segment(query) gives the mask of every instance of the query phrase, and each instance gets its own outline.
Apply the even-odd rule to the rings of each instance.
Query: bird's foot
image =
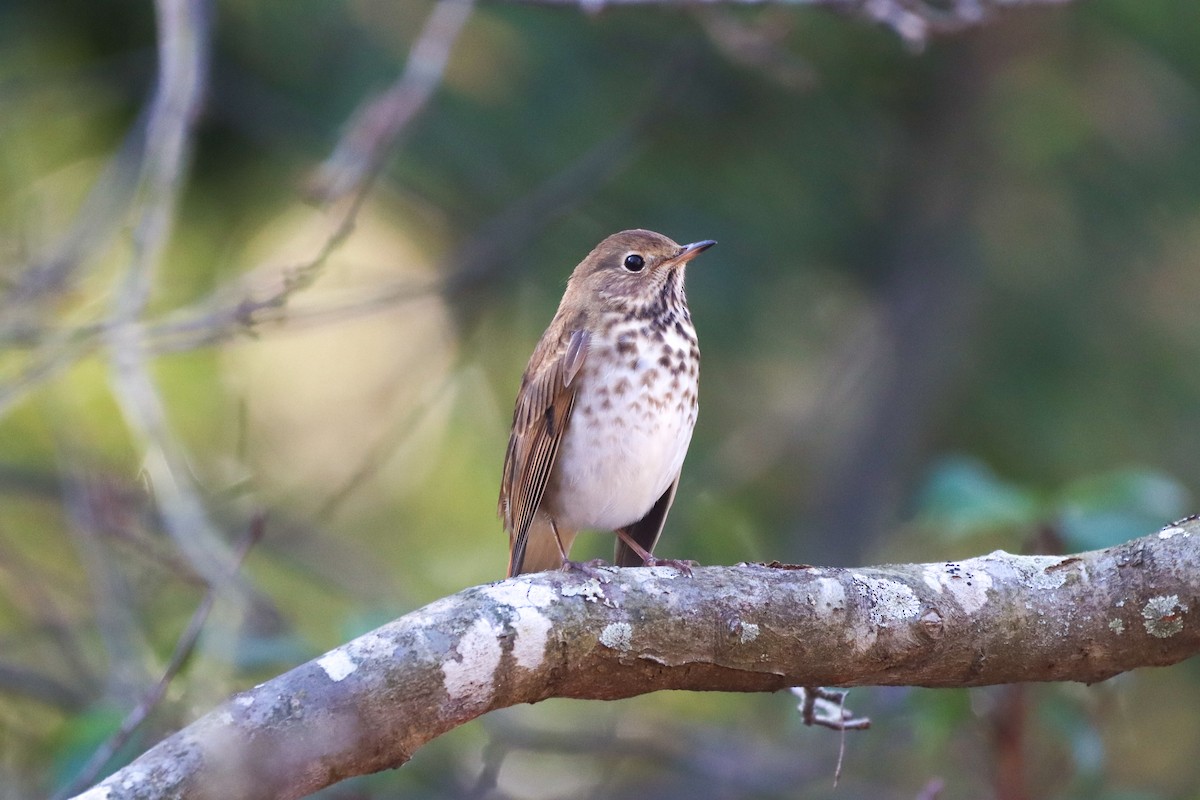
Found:
[[[610,582],[611,578],[604,568],[612,566],[602,559],[595,559],[584,562],[579,562],[563,559],[561,570],[565,572],[579,572],[601,583],[606,583]]]
[[[661,559],[654,557],[650,557],[643,560],[643,566],[651,567],[658,566],[665,566],[672,567],[678,570],[688,577],[692,577],[693,573],[693,567],[698,567],[701,565],[697,561],[682,559]]]

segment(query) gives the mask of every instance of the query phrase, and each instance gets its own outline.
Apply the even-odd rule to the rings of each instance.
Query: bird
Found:
[[[613,563],[618,566],[673,565],[690,574],[690,562],[658,559],[652,555],[675,495],[697,417],[700,352],[684,290],[685,268],[694,257],[717,243],[708,239],[682,245],[661,234],[637,228],[612,234],[599,243],[573,270],[558,309],[535,348],[521,379],[503,467],[498,512],[511,541],[507,576],[558,568],[593,573],[596,562],[581,564],[568,559],[571,546],[579,530],[613,531],[617,537]]]

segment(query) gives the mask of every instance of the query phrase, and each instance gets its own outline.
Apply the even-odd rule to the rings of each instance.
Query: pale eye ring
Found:
[[[626,256],[623,263],[624,268],[631,272],[639,272],[645,267],[645,260],[641,255],[634,253]]]

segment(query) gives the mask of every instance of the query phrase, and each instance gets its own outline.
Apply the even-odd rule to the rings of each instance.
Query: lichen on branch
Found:
[[[1137,667],[1173,664],[1200,652],[1200,522],[1193,518],[1116,547],[1068,556],[1017,556],[1000,551],[964,561],[842,569],[753,564],[695,569],[692,578],[666,567],[602,570],[605,581],[576,573],[538,573],[469,589],[436,601],[246,692],[164,741],[84,795],[88,800],[161,797],[296,798],[348,777],[400,766],[424,743],[491,710],[553,697],[615,699],[666,689],[751,692],[802,686],[894,685],[960,687],[1031,681],[1098,681]]]

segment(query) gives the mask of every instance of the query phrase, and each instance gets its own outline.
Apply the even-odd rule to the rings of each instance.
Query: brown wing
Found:
[[[574,380],[586,358],[590,337],[584,329],[555,331],[561,326],[552,325],[535,351],[525,372],[515,406],[512,430],[506,454],[500,493],[498,512],[510,537],[510,557],[522,553],[530,525],[542,499],[574,402],[577,386]]]

